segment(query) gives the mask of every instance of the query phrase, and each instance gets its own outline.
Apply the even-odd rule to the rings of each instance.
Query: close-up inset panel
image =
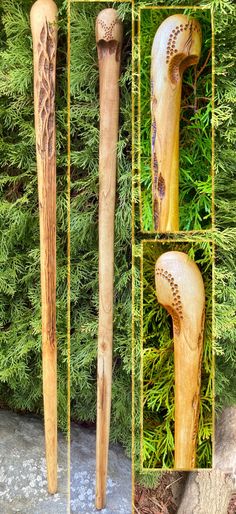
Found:
[[[212,406],[213,400],[212,327],[212,243],[178,242],[143,242],[142,336],[142,410],[141,429],[142,465],[144,469],[163,468],[186,470],[201,468],[212,468],[212,447],[211,443],[213,416]]]
[[[212,63],[212,42],[211,11],[207,9],[144,9],[140,9],[139,41],[139,156],[141,219],[142,230],[146,231],[169,232],[210,229],[212,225],[212,99],[213,92]]]

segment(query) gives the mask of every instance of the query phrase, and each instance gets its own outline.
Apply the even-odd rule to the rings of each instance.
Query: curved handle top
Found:
[[[191,327],[192,334],[202,326],[202,318],[205,313],[205,296],[204,285],[201,273],[195,262],[189,258],[187,254],[176,251],[164,252],[157,260],[155,268],[155,277],[157,298],[159,303],[162,304],[171,315],[173,320],[175,335],[180,335],[182,329],[186,330],[186,326]],[[192,339],[190,337],[190,345]]]
[[[181,14],[176,14],[167,18],[160,26],[157,31],[153,42],[152,51],[152,63],[153,73],[161,74],[160,69],[165,73],[172,84],[176,84],[181,78],[184,70],[192,64],[197,64],[199,60],[201,51],[201,42],[202,38],[200,25],[197,20],[192,19],[185,15]]]
[[[52,0],[37,0],[33,5],[30,12],[30,19],[33,36],[37,34],[41,29],[42,25],[46,21],[51,24],[55,24],[58,14],[58,9],[56,3]]]
[[[100,41],[110,42],[111,41],[115,41],[120,44],[122,43],[123,35],[123,25],[121,21],[118,17],[116,10],[112,8],[108,8],[101,11],[97,17],[96,22],[96,41],[97,45]]]

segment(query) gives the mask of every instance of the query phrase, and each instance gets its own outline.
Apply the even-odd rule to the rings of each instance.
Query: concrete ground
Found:
[[[16,414],[9,411],[0,410],[0,514],[69,514],[91,514],[97,512],[94,507],[95,495],[95,430],[82,428],[73,423],[71,425],[71,483],[70,490],[71,500],[69,511],[68,504],[67,444],[65,436],[59,432],[58,437],[58,493],[52,496],[47,493],[46,466],[44,451],[44,438],[43,419],[33,416]],[[107,488],[107,506],[101,514],[131,514],[131,461],[127,458],[119,445],[111,445],[109,457],[109,468]]]

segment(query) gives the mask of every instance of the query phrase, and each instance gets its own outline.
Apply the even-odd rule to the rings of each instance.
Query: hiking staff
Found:
[[[176,251],[170,251],[162,254],[156,261],[155,272],[156,290],[158,302],[163,305],[172,317],[173,327],[174,351],[175,386],[175,468],[185,470],[193,469],[195,466],[199,416],[200,400],[201,372],[205,316],[205,295],[203,279],[198,266],[184,253]]]
[[[121,50],[123,30],[121,22],[118,18],[116,10],[112,9],[104,9],[99,14],[96,21],[96,39],[99,69],[100,109],[100,132],[99,155],[99,310],[97,378],[97,425],[96,448],[96,508],[101,509],[105,506],[110,424],[112,376],[113,309],[114,256],[114,227],[116,184],[116,169],[119,111],[119,85]]]
[[[30,15],[33,41],[34,77],[34,103],[37,163],[38,187],[40,230],[41,294],[42,324],[42,360],[44,415],[48,492],[54,494],[57,490],[57,354],[56,331],[56,144],[55,121],[55,86],[56,64],[57,34],[57,7],[53,0],[37,0],[32,7]]]
[[[176,14],[169,17],[161,24],[156,33],[153,43],[151,61],[151,114],[152,120],[151,135],[152,194],[154,229],[159,232],[171,232],[179,230],[179,128],[182,80],[183,73],[188,66],[198,64],[201,48],[201,29],[198,22],[182,14]]]

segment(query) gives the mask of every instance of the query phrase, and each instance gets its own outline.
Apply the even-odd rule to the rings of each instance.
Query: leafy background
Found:
[[[2,0],[0,6],[0,261],[0,404],[16,410],[42,413],[40,289],[39,291],[39,243],[36,170],[35,161],[33,106],[32,47],[29,19],[32,0]],[[214,10],[215,56],[215,73],[216,77],[214,122],[215,130],[215,200],[217,232],[212,234],[216,244],[215,300],[216,324],[215,328],[217,357],[216,362],[216,408],[236,403],[236,329],[235,318],[236,296],[236,271],[235,267],[236,239],[235,221],[236,201],[235,169],[236,99],[235,57],[236,35],[235,29],[236,7],[234,0],[205,0],[194,4],[208,6]],[[85,288],[91,278],[95,284],[95,269],[97,265],[96,220],[92,219],[96,208],[91,201],[97,202],[97,162],[92,166],[95,161],[95,149],[86,134],[97,134],[92,140],[98,145],[98,89],[93,18],[83,10],[79,36],[83,37],[84,59],[80,66],[86,70],[87,84],[83,83],[91,101],[86,104],[87,123],[81,132],[76,124],[73,131],[73,107],[79,120],[82,105],[71,88],[72,102],[71,121],[72,151],[72,189],[71,194],[72,214],[71,218],[72,246],[72,367],[71,379],[72,411],[74,419],[95,419],[95,379],[96,320],[94,304],[86,302],[85,298],[95,298],[94,290]],[[66,2],[58,1],[60,20],[57,65],[57,208],[57,325],[58,340],[59,418],[60,427],[66,428],[66,411],[67,349],[66,336],[67,216],[66,170],[67,154]],[[128,447],[131,441],[125,432],[126,421],[130,429],[130,405],[125,399],[130,397],[130,326],[128,321],[119,329],[122,334],[122,351],[118,350],[118,330],[115,334],[115,378],[117,386],[113,391],[112,437],[123,440]],[[127,11],[123,58],[127,71],[122,67],[121,87],[122,105],[120,130],[125,136],[120,147],[124,146],[123,158],[119,149],[119,170],[126,157],[130,160],[130,98],[126,92],[131,82],[130,55],[130,25]],[[117,236],[124,231],[123,216],[129,217],[126,201],[131,182],[121,196],[123,174],[118,170],[119,188],[116,230]],[[79,195],[74,192],[75,167],[83,185],[88,168],[95,175],[93,192]],[[130,272],[130,228],[127,220],[127,231],[122,243],[127,260],[127,274],[123,273],[124,284]],[[121,316],[126,317],[129,293],[124,285],[123,297],[116,286],[117,307],[124,299],[125,309]],[[79,234],[73,225],[74,211],[77,216],[80,197],[83,205]],[[79,146],[82,135],[89,146],[80,147],[80,166],[73,162],[76,142]],[[85,344],[82,348],[79,318],[85,320],[86,309],[90,322],[90,335],[86,324],[83,333]],[[188,0],[158,0],[158,5],[188,5]],[[125,257],[116,251],[116,278],[122,286],[122,277],[118,265]],[[85,258],[79,267],[77,257],[84,247],[90,251],[87,263]],[[139,421],[139,387],[135,391],[135,415]],[[155,484],[156,473],[145,474],[146,483]],[[134,307],[135,317],[139,325],[140,309],[138,303]],[[139,243],[133,248],[138,262],[140,255]],[[135,271],[136,293],[139,287],[139,273]],[[136,454],[139,461],[139,437],[135,441]],[[115,424],[116,411],[124,428]],[[83,381],[81,367],[88,359]],[[125,394],[121,399],[118,389],[120,383]],[[135,349],[138,364],[140,348],[138,343]],[[125,417],[120,416],[125,402]],[[117,326],[119,312],[118,307],[115,316]],[[85,34],[89,25],[90,40]],[[122,4],[119,9],[124,10],[129,7]],[[87,160],[81,165],[83,154]],[[95,13],[95,3],[90,9]],[[79,54],[75,52],[74,59],[78,59]],[[124,184],[128,179],[124,172]],[[92,92],[93,83],[97,94]],[[90,244],[91,233],[94,243]],[[192,240],[199,240],[194,234]],[[202,235],[208,240],[210,235]]]
[[[211,151],[212,144],[211,135],[211,124],[212,108],[211,104],[212,88],[212,68],[211,49],[212,43],[211,20],[211,9],[202,10],[186,9],[181,10],[155,9],[142,9],[140,16],[140,152],[141,168],[140,172],[141,188],[141,211],[143,230],[153,230],[152,211],[152,185],[150,164],[151,160],[151,146],[150,141],[151,127],[150,94],[151,49],[154,37],[158,27],[169,16],[179,12],[190,16],[199,21],[202,29],[202,47],[200,60],[197,66],[192,66],[186,70],[183,76],[183,82],[181,102],[180,129],[180,156],[179,171],[180,181],[179,188],[180,194],[179,201],[180,211],[179,215],[180,225],[180,230],[191,230],[211,228],[212,200]]]
[[[174,468],[174,356],[172,324],[171,319],[166,310],[157,302],[155,286],[155,276],[154,271],[157,258],[164,252],[174,250],[184,252],[197,263],[203,276],[206,298],[206,313],[201,380],[200,409],[199,429],[198,431],[196,467],[211,468],[212,446],[212,381],[213,377],[212,354],[212,251],[211,243],[185,243],[181,242],[161,243],[145,242],[143,248],[143,343],[143,446],[142,456],[144,468]]]

